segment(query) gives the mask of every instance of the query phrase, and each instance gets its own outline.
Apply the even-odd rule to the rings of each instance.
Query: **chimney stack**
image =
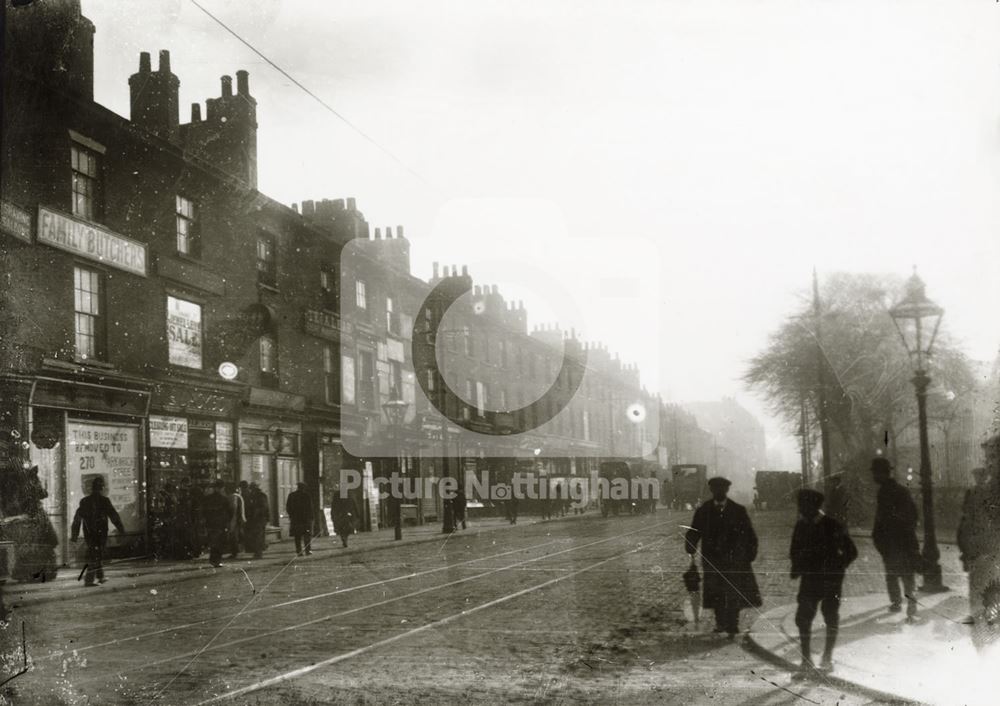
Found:
[[[249,85],[248,72],[245,70],[239,70],[236,72],[237,82],[237,91],[240,96],[249,96]]]
[[[201,107],[200,103],[191,103],[191,122],[200,122],[202,119],[201,111]]]
[[[139,71],[129,77],[130,103],[130,118],[132,123],[163,139],[176,143],[180,142],[179,117],[179,79],[170,72],[169,50],[161,50],[159,54],[159,65],[157,73],[151,72],[150,52],[140,52]]]
[[[232,77],[228,75],[221,76],[222,98],[231,98],[233,94],[232,89]]]
[[[147,74],[151,72],[151,58],[149,52],[141,52],[140,55],[139,74]]]
[[[170,54],[168,50],[160,50],[159,55],[159,63],[158,72],[167,74],[171,73],[170,64]]]

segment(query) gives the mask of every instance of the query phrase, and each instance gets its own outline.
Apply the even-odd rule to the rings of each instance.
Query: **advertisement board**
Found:
[[[169,362],[173,365],[201,369],[202,365],[202,307],[198,304],[168,295],[167,300],[167,330]]]
[[[144,531],[143,514],[140,500],[139,455],[139,428],[134,426],[71,421],[67,425],[66,463],[67,501],[71,513],[75,512],[80,500],[89,492],[92,479],[102,477],[105,482],[105,493],[119,514],[128,532],[140,533]]]
[[[183,449],[188,448],[188,420],[183,417],[179,417],[155,415],[149,415],[150,446],[154,448]]]

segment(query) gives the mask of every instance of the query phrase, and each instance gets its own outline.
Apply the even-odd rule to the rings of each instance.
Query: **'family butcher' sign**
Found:
[[[110,231],[96,224],[77,219],[40,205],[38,215],[38,242],[46,244],[72,253],[138,275],[147,276],[147,254],[146,245]]]

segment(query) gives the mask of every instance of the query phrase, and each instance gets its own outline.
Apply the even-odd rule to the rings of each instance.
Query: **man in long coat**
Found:
[[[302,557],[303,547],[306,555],[311,555],[311,533],[314,516],[312,501],[307,491],[307,485],[303,482],[298,482],[296,490],[288,494],[286,501],[286,510],[290,523],[290,532],[293,536],[297,555]]]
[[[103,584],[105,580],[103,568],[103,556],[108,538],[108,524],[109,520],[120,534],[125,534],[125,528],[117,512],[108,498],[103,495],[105,484],[104,477],[98,476],[92,480],[90,494],[82,499],[74,516],[71,528],[71,541],[76,542],[79,537],[81,526],[87,547],[85,579],[85,586],[95,586],[95,580]]]
[[[745,507],[727,498],[731,481],[717,476],[707,481],[713,497],[697,509],[686,537],[686,552],[694,556],[700,541],[704,580],[702,600],[703,609],[714,609],[716,621],[715,632],[725,632],[732,638],[739,632],[739,613],[742,608],[762,606],[762,602],[758,586],[750,564],[757,558],[758,540]]]
[[[882,557],[885,569],[887,589],[890,600],[889,612],[901,612],[902,596],[907,597],[907,619],[911,620],[918,610],[915,594],[915,572],[919,569],[920,561],[919,546],[916,531],[918,517],[916,506],[909,492],[891,477],[891,467],[887,458],[877,457],[872,461],[871,468],[874,482],[878,487],[875,518],[872,536],[875,547]]]

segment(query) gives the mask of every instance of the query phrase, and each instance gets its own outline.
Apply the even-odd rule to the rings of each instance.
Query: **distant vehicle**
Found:
[[[698,464],[679,464],[671,467],[672,477],[673,507],[684,510],[688,505],[692,509],[698,506],[707,494],[707,466]]]
[[[794,507],[796,502],[796,493],[801,487],[801,473],[797,472],[763,470],[756,473],[755,480],[757,496],[762,509],[771,510]]]

